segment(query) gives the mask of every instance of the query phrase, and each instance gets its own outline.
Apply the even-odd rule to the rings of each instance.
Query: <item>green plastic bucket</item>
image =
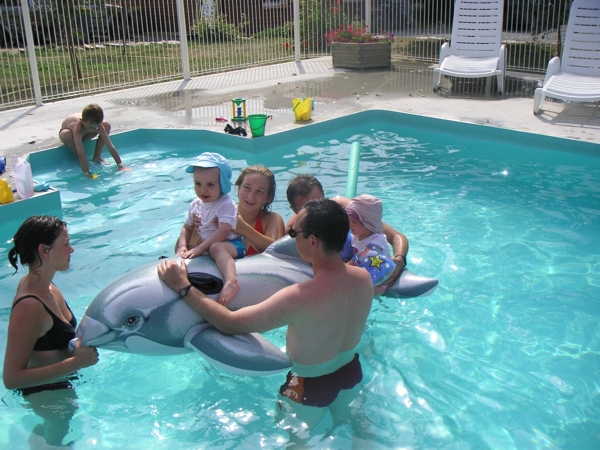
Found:
[[[247,116],[248,123],[251,131],[252,137],[259,137],[264,136],[265,128],[266,127],[267,115],[263,114],[253,114]]]

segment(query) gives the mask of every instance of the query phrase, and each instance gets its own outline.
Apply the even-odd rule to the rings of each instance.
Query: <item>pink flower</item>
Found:
[[[393,34],[388,35],[386,31],[382,31],[382,35],[374,36],[367,31],[366,27],[355,26],[351,24],[347,24],[345,27],[341,25],[325,34],[325,40],[327,44],[339,42],[348,43],[358,43],[381,42],[393,42],[394,38]]]

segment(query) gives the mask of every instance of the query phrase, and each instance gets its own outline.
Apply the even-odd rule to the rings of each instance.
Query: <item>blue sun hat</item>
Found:
[[[232,170],[227,160],[219,154],[211,152],[206,152],[198,156],[193,164],[186,168],[186,172],[193,173],[195,167],[210,168],[217,167],[220,172],[220,181],[222,194],[228,194],[231,190],[231,184]]]

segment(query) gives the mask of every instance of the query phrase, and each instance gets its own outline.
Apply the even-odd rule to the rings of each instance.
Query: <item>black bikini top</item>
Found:
[[[28,298],[35,298],[42,304],[53,320],[52,328],[44,335],[37,340],[34,346],[33,350],[39,351],[62,350],[67,349],[69,341],[75,337],[75,328],[77,325],[77,320],[67,303],[66,305],[72,316],[70,322],[63,321],[52,312],[41,299],[33,295],[26,295],[16,300],[12,307],[12,309],[22,300]]]

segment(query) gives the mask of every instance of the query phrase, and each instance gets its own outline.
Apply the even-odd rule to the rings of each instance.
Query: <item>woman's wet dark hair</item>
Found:
[[[27,219],[19,228],[13,238],[14,247],[8,252],[8,259],[10,263],[15,269],[15,274],[18,269],[17,262],[17,256],[20,261],[21,265],[26,265],[30,267],[37,267],[42,263],[38,251],[39,244],[43,244],[48,246],[52,246],[56,240],[67,227],[67,223],[54,216],[32,216]]]

